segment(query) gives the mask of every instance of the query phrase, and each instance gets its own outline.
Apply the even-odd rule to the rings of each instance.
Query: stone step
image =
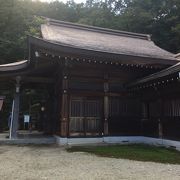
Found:
[[[16,145],[21,144],[56,144],[56,139],[53,137],[49,137],[47,138],[35,138],[19,139],[0,139],[0,144],[18,144]]]

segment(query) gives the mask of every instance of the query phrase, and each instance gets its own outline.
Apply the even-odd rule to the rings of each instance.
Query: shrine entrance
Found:
[[[102,123],[101,125],[102,117],[102,113],[101,115],[102,109],[102,100],[97,98],[77,97],[75,97],[71,99],[70,106],[70,121],[69,130],[70,136],[97,136],[102,135]]]
[[[0,124],[1,130],[1,134],[0,138],[27,138],[25,137],[33,138],[37,138],[54,134],[54,114],[53,114],[55,102],[53,93],[54,91],[51,84],[50,85],[42,83],[35,84],[33,83],[27,83],[29,84],[22,83],[19,92],[14,95],[13,89],[13,85],[9,91],[9,89],[5,90],[5,85],[1,94],[3,94],[3,100],[2,97],[0,101],[1,109],[1,119]],[[13,121],[17,114],[18,112],[18,118],[16,122]]]
[[[50,107],[50,94],[47,89],[46,90],[43,86],[29,89],[31,88],[26,88],[22,89],[20,97],[19,124],[19,128],[18,134],[30,134],[33,132],[38,132],[42,134],[51,134],[52,132],[52,128],[51,123],[49,123],[50,120],[49,115],[51,110]]]

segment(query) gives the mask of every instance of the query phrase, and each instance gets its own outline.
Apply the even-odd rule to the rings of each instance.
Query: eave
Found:
[[[43,39],[30,36],[28,38],[29,45],[35,47],[35,50],[45,52],[43,53],[51,54],[55,56],[60,56],[78,58],[84,58],[88,60],[91,59],[98,61],[103,61],[114,62],[125,64],[139,65],[160,66],[161,68],[176,64],[176,63],[180,61],[176,60],[168,59],[162,59],[149,57],[137,56],[129,54],[118,54],[107,52],[91,50],[92,49],[87,49],[79,48],[64,44],[51,42]]]
[[[9,71],[10,72],[15,71],[19,71],[28,67],[29,65],[29,61],[27,60],[22,60],[22,61],[6,64],[4,64],[0,65],[0,72],[5,72]]]
[[[162,79],[162,83],[165,83],[165,79],[167,82],[172,81],[176,79],[179,79],[180,66],[180,62],[176,64],[159,72],[152,74],[141,79],[135,80],[137,81],[127,84],[127,86],[125,87],[131,88],[139,86],[143,86],[145,84],[150,84],[158,81],[158,85]],[[169,78],[169,76],[172,76],[175,75],[175,79],[173,78]]]

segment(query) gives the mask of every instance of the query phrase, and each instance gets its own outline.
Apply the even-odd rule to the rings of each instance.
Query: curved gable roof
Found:
[[[176,60],[173,54],[162,49],[155,45],[153,41],[150,40],[150,36],[145,34],[140,34],[127,32],[95,27],[82,25],[71,23],[60,21],[53,20],[49,20],[48,24],[42,24],[41,29],[43,39],[51,42],[63,44],[67,46],[75,47],[84,49],[117,54],[129,55],[143,57],[147,57],[161,59]]]

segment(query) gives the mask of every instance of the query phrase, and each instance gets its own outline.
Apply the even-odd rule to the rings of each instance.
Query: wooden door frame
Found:
[[[100,118],[98,130],[97,134],[99,134],[96,136],[101,136],[103,131],[103,126],[102,128],[103,122],[103,98],[101,97],[84,96],[75,96],[71,95],[70,97],[69,106],[69,124],[70,124],[71,114],[71,104],[72,100],[82,100],[81,114],[83,119],[83,126],[84,132],[83,130],[84,134],[83,132],[84,135],[83,136],[79,135],[81,137],[87,137],[86,122],[87,117],[83,115],[83,108],[84,104],[87,100],[98,101],[99,103],[100,109],[99,107],[100,111],[99,115],[100,113],[99,120]],[[70,125],[69,128],[68,131],[70,132],[68,133],[71,138]],[[93,134],[92,136],[94,137]],[[90,137],[89,135],[88,137]]]

